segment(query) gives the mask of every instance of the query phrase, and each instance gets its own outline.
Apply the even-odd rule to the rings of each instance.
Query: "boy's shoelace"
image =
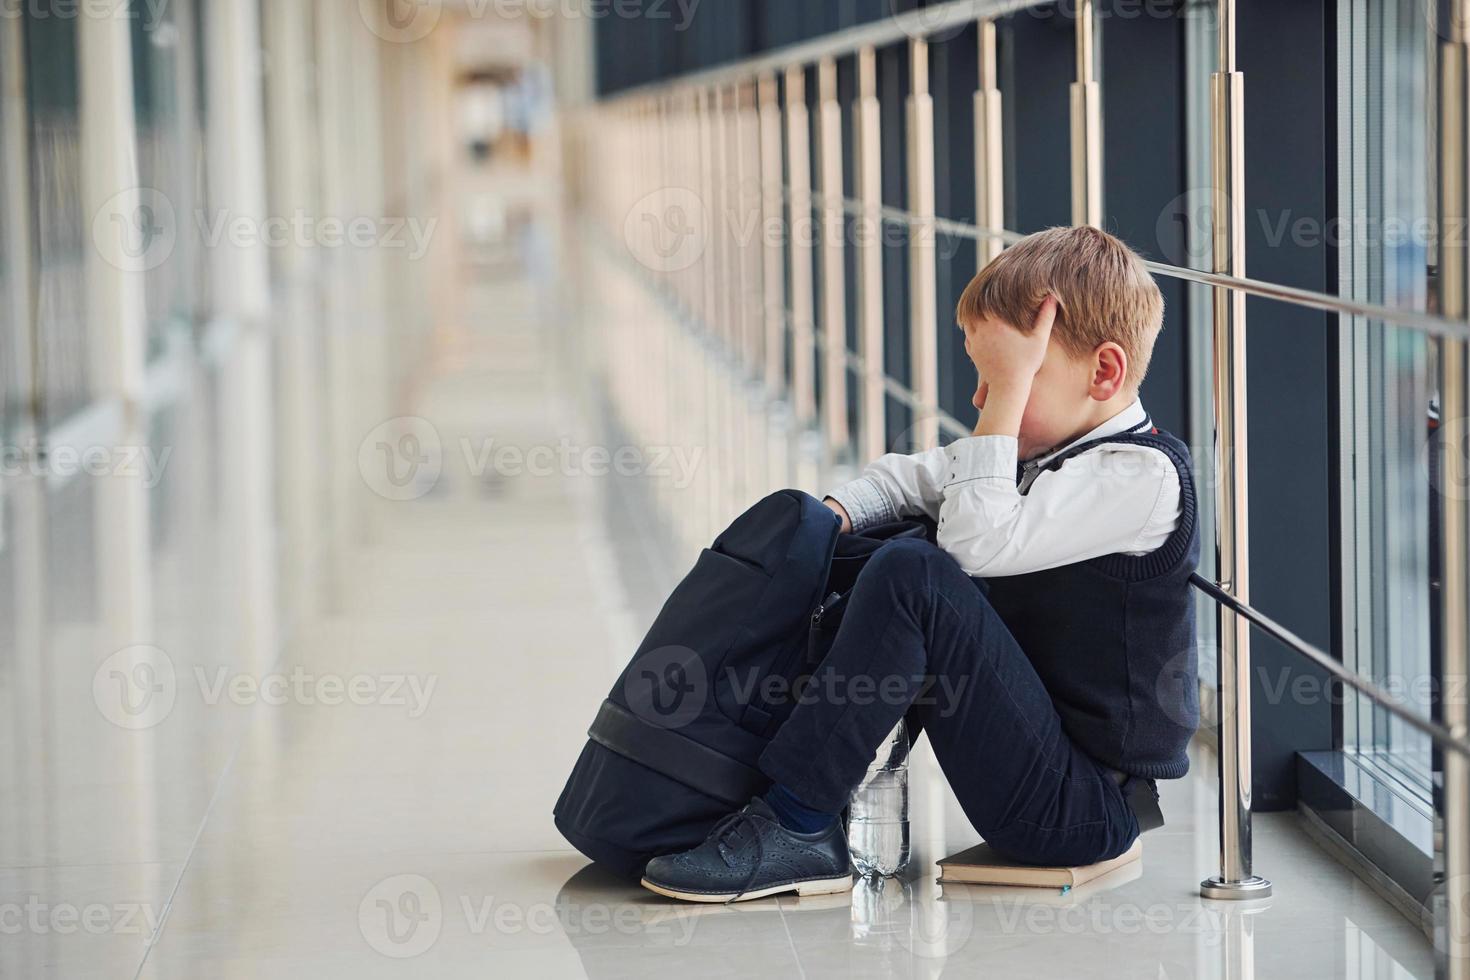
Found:
[[[738,901],[750,887],[759,871],[764,858],[764,846],[759,823],[773,823],[767,818],[743,809],[723,816],[713,828],[710,836],[715,838],[720,852],[728,865],[733,867],[735,851],[726,844],[727,839],[733,837],[737,838],[744,832],[749,831],[755,846],[754,861],[741,884],[732,897],[726,900],[725,904]]]

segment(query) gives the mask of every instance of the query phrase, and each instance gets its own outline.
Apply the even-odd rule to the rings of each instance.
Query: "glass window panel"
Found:
[[[87,223],[82,214],[82,172],[77,54],[77,19],[26,15],[24,20],[26,49],[27,107],[30,117],[30,188],[35,214],[35,335],[37,339],[41,408],[49,422],[56,423],[85,406],[89,400],[85,312],[85,248],[89,247]]]
[[[197,306],[196,292],[201,279],[199,217],[215,218],[200,211],[196,178],[202,157],[197,119],[197,75],[191,66],[199,47],[190,5],[175,4],[158,5],[147,0],[131,0],[131,24],[139,180],[141,187],[155,192],[172,208],[175,234],[172,250],[167,259],[145,273],[145,299],[149,358],[160,354],[171,331],[184,329]]]
[[[1217,36],[1213,6],[1190,5],[1185,14],[1186,102],[1186,170],[1189,189],[1170,211],[1169,218],[1183,223],[1184,253],[1166,257],[1168,261],[1200,270],[1212,268],[1210,189],[1212,185],[1210,75],[1218,69]],[[1215,511],[1213,467],[1214,424],[1213,403],[1213,332],[1212,289],[1199,284],[1189,284],[1186,291],[1190,357],[1189,400],[1189,438],[1195,466],[1202,547],[1198,573],[1215,581]],[[1211,689],[1217,685],[1217,604],[1202,593],[1196,597],[1197,631],[1200,678]]]
[[[1343,594],[1341,620],[1344,660],[1420,712],[1428,714],[1431,676],[1430,485],[1425,456],[1434,397],[1432,344],[1424,335],[1364,318],[1344,318],[1339,366]],[[1427,268],[1433,210],[1427,162],[1433,149],[1428,117],[1429,37],[1421,5],[1413,0],[1354,0],[1339,7],[1339,228],[1323,230],[1338,247],[1340,290],[1350,298],[1422,310],[1429,304]],[[1343,713],[1345,747],[1409,784],[1428,788],[1430,741],[1366,699],[1350,695]]]
[[[18,94],[24,90],[23,43],[20,24],[17,18],[0,17],[0,444],[10,444],[15,421],[27,408],[30,374],[29,338],[32,325],[29,309],[28,282],[29,239],[31,227],[26,152],[27,145],[25,105]]]

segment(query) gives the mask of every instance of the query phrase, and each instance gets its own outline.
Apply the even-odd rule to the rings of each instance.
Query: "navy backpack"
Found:
[[[888,539],[923,536],[933,540],[933,522],[908,521],[841,535],[837,517],[822,502],[800,491],[784,489],[757,502],[720,534],[670,595],[633,658],[600,707],[581,754],[554,809],[555,826],[581,853],[625,876],[638,877],[651,857],[691,848],[703,840],[718,819],[763,792],[770,783],[757,768],[757,758],[794,705],[801,683],[829,649],[857,573],[870,555]]]

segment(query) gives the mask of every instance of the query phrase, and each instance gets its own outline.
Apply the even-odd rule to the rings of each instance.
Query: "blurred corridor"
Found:
[[[1196,740],[1190,777],[1162,787],[1169,825],[1146,839],[1143,865],[1064,893],[936,884],[934,861],[978,841],[924,744],[912,762],[914,860],[903,879],[860,883],[852,895],[685,908],[606,875],[569,847],[550,813],[598,705],[697,551],[749,503],[775,488],[830,489],[871,453],[947,438],[974,374],[930,378],[934,413],[901,401],[858,357],[857,295],[820,285],[837,266],[859,281],[857,250],[776,266],[708,201],[759,217],[773,193],[742,166],[792,179],[791,163],[768,146],[807,104],[796,76],[781,81],[788,117],[771,117],[776,81],[697,102],[599,108],[598,90],[639,56],[628,17],[602,23],[582,5],[346,0],[134,0],[89,10],[28,1],[0,14],[0,977],[831,976],[1434,977],[1427,897],[1355,862],[1337,826],[1295,796],[1299,752],[1344,748],[1321,728],[1270,758],[1254,841],[1276,891],[1264,904],[1202,900],[1198,880],[1218,865],[1218,760],[1212,734]],[[1173,326],[1156,399],[1201,446],[1210,438],[1199,313]],[[1396,816],[1432,851],[1413,774],[1429,779],[1429,743],[1356,701],[1345,714],[1415,764],[1394,772]],[[1411,664],[1372,663],[1373,675],[1429,671],[1428,586],[1385,598]],[[657,184],[680,145],[727,146],[732,190]],[[757,280],[833,320],[829,335],[754,300]],[[694,293],[707,318],[739,324],[740,352],[678,304]],[[1425,385],[1402,384],[1408,433],[1423,430]],[[668,29],[686,19],[708,44],[721,23],[671,2]],[[810,85],[815,119],[839,89],[836,67]],[[875,315],[905,320],[914,299],[895,286]],[[892,370],[918,377],[903,337],[886,347]],[[1424,372],[1425,353],[1401,338],[1393,363]],[[912,259],[906,243],[876,269],[890,281]],[[974,265],[980,242],[968,239],[942,261]],[[1301,734],[1266,705],[1266,733]],[[859,71],[843,62],[840,93],[857,97]],[[1359,577],[1396,560],[1365,549]],[[1402,505],[1427,539],[1426,502]],[[751,372],[751,351],[792,375]],[[944,321],[952,297],[936,293],[927,316]],[[840,184],[860,168],[828,156]],[[884,65],[890,88],[908,66]]]

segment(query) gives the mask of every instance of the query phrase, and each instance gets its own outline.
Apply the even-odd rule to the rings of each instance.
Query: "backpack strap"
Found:
[[[737,760],[671,730],[654,725],[610,700],[605,700],[588,731],[589,738],[613,752],[694,789],[734,806],[741,806],[764,791],[771,781],[762,774]]]

